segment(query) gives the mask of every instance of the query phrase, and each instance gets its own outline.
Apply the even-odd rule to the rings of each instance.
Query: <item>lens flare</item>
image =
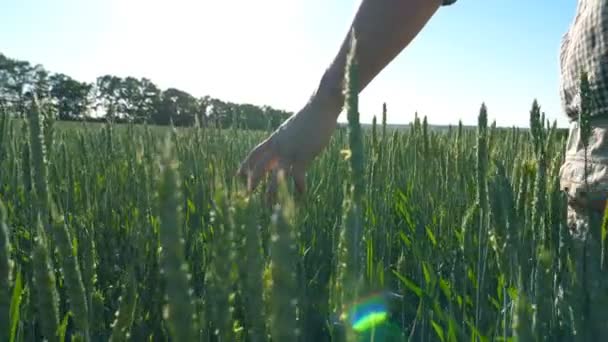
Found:
[[[388,317],[388,310],[385,296],[381,294],[375,294],[368,297],[355,304],[348,314],[348,318],[353,329],[357,332],[361,333],[371,329],[385,322]]]

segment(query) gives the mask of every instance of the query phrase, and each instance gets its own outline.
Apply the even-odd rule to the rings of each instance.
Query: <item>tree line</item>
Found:
[[[0,52],[0,112],[12,113],[23,118],[29,101],[35,96],[40,99],[47,99],[46,103],[55,114],[58,120],[75,120],[147,123],[161,125],[191,126],[197,122],[202,125],[212,125],[223,128],[236,127],[246,129],[274,129],[293,113],[266,106],[259,106],[251,104],[240,104],[224,101],[208,96],[196,97],[183,90],[172,88],[162,90],[149,79],[145,78],[126,77],[122,78],[114,75],[105,75],[98,77],[94,83],[82,82],[62,73],[51,73],[39,64],[33,65],[29,62],[10,58]]]

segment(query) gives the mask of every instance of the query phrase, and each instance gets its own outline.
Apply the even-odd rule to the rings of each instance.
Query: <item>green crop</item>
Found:
[[[216,128],[203,125],[180,129],[134,124],[76,124],[57,121],[35,100],[25,121],[2,113],[0,123],[0,339],[12,341],[62,340],[97,341],[186,341],[442,341],[555,341],[586,340],[607,333],[608,279],[605,248],[608,216],[592,215],[587,241],[571,236],[566,219],[566,199],[558,184],[567,132],[547,123],[536,100],[530,112],[531,129],[501,128],[487,121],[493,109],[482,104],[477,130],[461,125],[440,131],[418,114],[409,129],[392,129],[387,122],[387,105],[382,105],[381,129],[376,121],[369,131],[359,120],[356,44],[352,44],[346,71],[345,102],[348,125],[336,131],[327,149],[317,158],[308,173],[308,194],[295,197],[286,178],[279,183],[278,204],[269,207],[262,187],[250,195],[233,176],[241,160],[268,132]],[[592,96],[583,77],[583,142],[592,133],[587,116]]]

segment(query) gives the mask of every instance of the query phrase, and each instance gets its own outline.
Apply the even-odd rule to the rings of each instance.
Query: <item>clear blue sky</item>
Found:
[[[171,86],[185,90],[196,96],[209,95],[230,101],[269,105],[297,112],[310,95],[324,70],[335,54],[358,5],[357,0],[171,0],[155,1],[133,0],[5,0],[0,11],[0,52],[12,57],[40,63],[52,71],[65,73],[80,80],[93,81],[97,76],[107,73],[123,76],[148,77],[164,88]],[[496,119],[498,125],[528,126],[528,113],[533,99],[537,98],[549,118],[564,126],[568,123],[560,107],[558,57],[560,42],[574,15],[577,0],[460,0],[454,5],[442,8],[410,46],[373,81],[360,97],[362,121],[367,122],[380,111],[382,102],[388,102],[390,123],[410,123],[416,110],[434,124],[457,123],[460,118],[466,124],[475,124],[480,103],[486,101],[491,119]]]

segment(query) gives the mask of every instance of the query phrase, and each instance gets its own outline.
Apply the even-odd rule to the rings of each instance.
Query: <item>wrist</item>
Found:
[[[322,78],[317,89],[306,106],[311,108],[306,112],[315,113],[326,117],[323,119],[328,119],[336,121],[342,109],[344,100],[342,82],[343,77],[339,73],[335,72],[334,68],[327,69]]]

